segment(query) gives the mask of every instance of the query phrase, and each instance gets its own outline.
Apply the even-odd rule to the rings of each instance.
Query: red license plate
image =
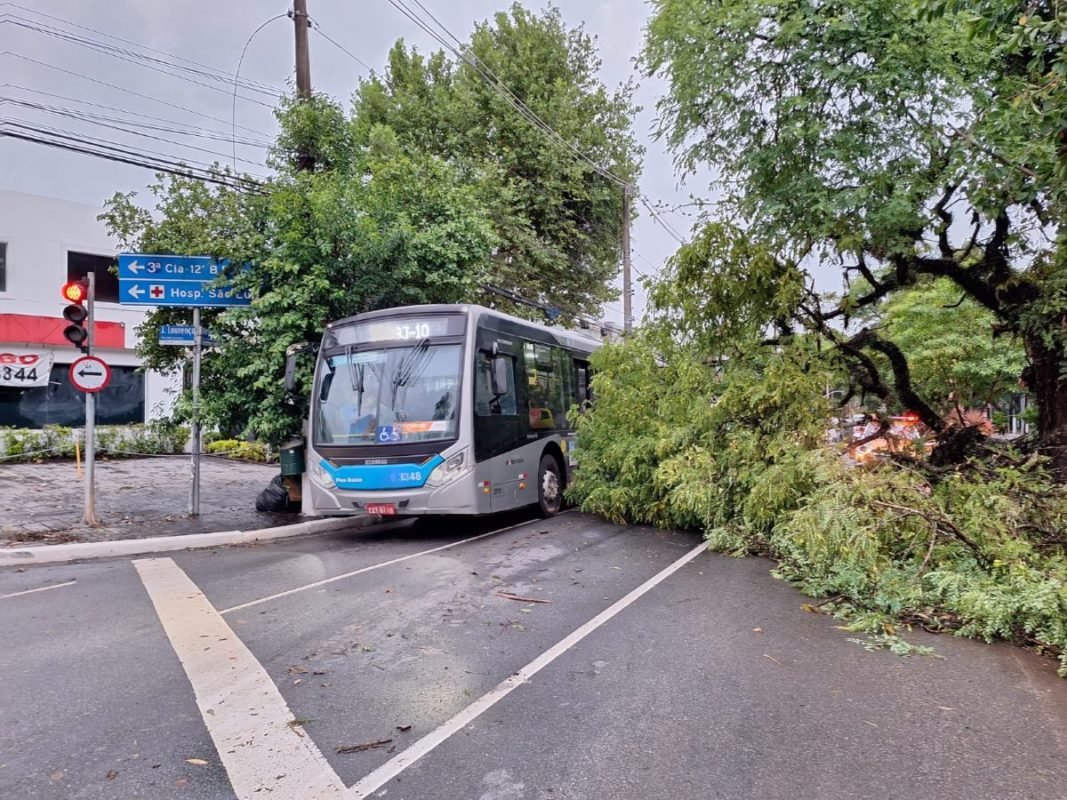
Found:
[[[368,503],[365,508],[368,514],[387,516],[396,515],[396,508],[395,504],[389,503]]]

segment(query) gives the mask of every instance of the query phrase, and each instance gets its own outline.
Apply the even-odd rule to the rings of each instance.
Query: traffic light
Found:
[[[84,304],[88,299],[89,292],[88,281],[84,280],[67,282],[62,288],[61,292],[63,299],[70,303],[63,309],[63,317],[70,323],[64,329],[63,333],[65,338],[84,352],[88,353],[89,349],[88,344],[89,333],[87,329],[87,322],[88,312]]]

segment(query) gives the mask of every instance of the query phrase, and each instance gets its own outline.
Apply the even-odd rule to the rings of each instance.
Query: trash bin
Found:
[[[293,476],[302,474],[305,470],[305,446],[303,440],[292,440],[281,446],[280,453],[280,462],[281,474],[284,476]]]

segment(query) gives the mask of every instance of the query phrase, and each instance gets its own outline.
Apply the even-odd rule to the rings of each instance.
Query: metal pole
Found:
[[[85,395],[85,474],[86,478],[84,507],[82,523],[93,527],[98,525],[95,509],[95,393],[88,391]],[[95,272],[89,270],[87,274],[88,282],[87,315],[87,355],[94,355],[95,287]]]
[[[194,339],[193,354],[192,402],[192,482],[190,502],[190,514],[197,517],[200,512],[200,476],[201,430],[199,400],[202,339],[202,332],[199,308],[193,308]]]
[[[306,0],[294,0],[292,16],[294,21],[295,35],[296,84],[298,95],[301,99],[308,99],[311,95],[311,88],[308,31],[310,24],[307,8]]]
[[[623,300],[624,334],[629,335],[632,330],[632,309],[630,228],[631,222],[631,187],[628,185],[623,187],[623,210],[622,245],[623,267]]]

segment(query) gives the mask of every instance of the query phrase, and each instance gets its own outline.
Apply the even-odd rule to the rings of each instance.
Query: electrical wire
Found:
[[[238,94],[237,89],[240,70],[248,48],[255,36],[274,20],[289,16],[285,12],[271,17],[263,22],[250,34],[243,47],[233,78],[233,86],[231,110],[232,154],[235,172],[237,168],[236,162],[239,160],[236,154],[236,106]]]
[[[149,48],[139,43],[62,18],[39,11],[6,0],[0,3],[0,7],[10,7],[75,28],[93,33],[99,36],[152,52],[151,56],[135,54],[147,60],[151,59],[162,64],[168,63],[157,57],[162,56],[193,66],[192,68],[173,63],[174,68],[181,69],[228,84],[231,80],[229,71],[207,65],[197,61],[153,48]],[[279,94],[278,88],[265,83],[246,79],[245,83],[247,87],[269,94]]]
[[[373,72],[373,68],[323,31],[319,22],[309,15],[308,19],[312,22],[312,29],[335,47],[348,56],[354,61],[363,67],[369,72]]]
[[[229,121],[187,108],[153,96],[145,94],[80,73],[70,70],[14,52],[8,52],[4,54],[56,71],[100,85],[108,87],[130,95],[149,100],[204,119],[208,119],[226,125],[231,125]],[[259,130],[238,125],[236,128],[263,136],[268,135]]]
[[[29,103],[14,100],[10,101],[0,101],[0,103],[11,102],[38,112],[59,116],[117,131],[131,136],[135,136],[180,146],[188,149],[226,159],[227,154],[179,141],[135,130],[130,130],[129,127],[111,124],[100,120],[88,118],[78,114],[38,104]],[[258,161],[240,158],[242,162],[265,168],[269,168],[267,164]]]
[[[179,74],[151,63],[142,63],[145,59],[139,60],[127,57],[114,50],[108,48],[104,45],[93,43],[80,37],[60,31],[30,24],[17,18],[9,17],[8,21],[17,26],[86,48],[109,57],[149,69],[176,79],[181,80],[224,94],[229,94],[229,90],[185,75]],[[242,99],[269,108],[273,108],[272,104],[250,97],[242,95]],[[254,90],[266,93],[262,90]]]
[[[149,159],[160,159],[164,163],[188,166],[208,174],[215,172],[218,168],[207,162],[193,160],[136,146],[96,137],[62,128],[40,124],[32,124],[22,120],[7,118],[2,121],[8,129],[13,128],[51,136],[60,139],[94,147],[104,150]],[[266,180],[263,176],[253,175],[247,179],[260,185]],[[246,176],[235,174],[233,178],[237,180],[245,180]]]
[[[119,163],[123,163],[156,171],[224,186],[247,193],[257,192],[261,185],[254,181],[247,179],[232,180],[218,175],[206,174],[180,164],[167,164],[156,160],[146,159],[135,154],[127,154],[103,152],[92,148],[65,141],[59,141],[16,131],[6,130],[0,123],[0,138],[5,137],[58,148],[81,154],[93,156]],[[47,137],[49,133],[43,132]]]
[[[90,121],[98,119],[115,123],[139,127],[145,129],[230,143],[231,133],[205,128],[190,128],[180,121],[135,112],[34,89],[8,84],[12,88],[29,93],[34,93],[60,100],[115,112],[164,124],[158,125],[70,108],[39,103],[7,97],[0,97],[0,104],[11,103],[22,106],[35,108],[39,107],[53,109]],[[242,144],[252,147],[265,148],[271,147],[272,143],[266,140],[254,140],[248,137],[237,140]]]

